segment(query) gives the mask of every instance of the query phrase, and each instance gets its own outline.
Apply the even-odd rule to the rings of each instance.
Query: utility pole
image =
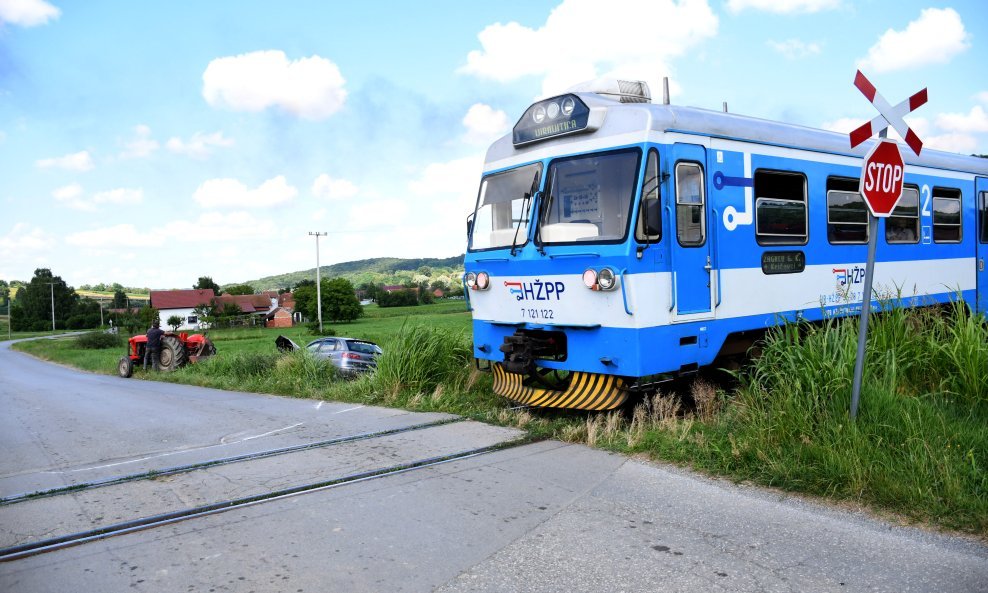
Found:
[[[319,248],[319,236],[327,236],[328,232],[309,232],[308,235],[316,237],[316,276],[317,298],[317,311],[319,330],[320,335],[323,333],[323,328],[321,306],[321,280],[320,271]]]
[[[52,325],[52,329],[53,335],[55,332],[55,318],[54,301],[53,292],[54,282],[49,282],[50,287],[51,291],[51,303]]]

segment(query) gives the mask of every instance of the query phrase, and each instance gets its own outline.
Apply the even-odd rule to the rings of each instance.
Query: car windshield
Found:
[[[636,188],[639,151],[608,152],[554,161],[548,172],[549,185],[541,209],[539,235],[542,244],[623,240],[627,231],[629,215]]]
[[[349,340],[347,344],[349,350],[355,352],[367,354],[380,354],[382,351],[378,346],[372,343]]]
[[[528,233],[528,217],[532,198],[540,183],[541,163],[537,163],[487,176],[482,180],[470,239],[470,250],[479,250],[525,244]]]

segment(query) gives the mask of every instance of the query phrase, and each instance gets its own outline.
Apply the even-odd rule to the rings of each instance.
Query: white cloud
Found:
[[[95,193],[90,200],[85,199],[83,189],[77,182],[69,185],[58,188],[52,192],[52,196],[59,202],[70,208],[83,211],[96,211],[99,204],[116,204],[120,205],[137,204],[143,202],[143,188],[121,188]]]
[[[981,106],[975,105],[968,114],[956,113],[947,113],[938,115],[936,119],[936,125],[941,129],[954,132],[988,132],[988,114]]]
[[[407,200],[395,199],[379,199],[375,200],[359,201],[351,205],[346,226],[347,230],[380,230],[392,227],[409,226],[413,228],[419,227],[410,219],[413,213]],[[409,253],[403,246],[394,245],[395,251],[399,253]],[[426,235],[420,238],[424,239],[433,235]]]
[[[789,39],[781,42],[771,40],[767,42],[770,48],[779,53],[788,59],[792,60],[820,54],[821,48],[819,44],[814,42],[807,43],[797,39]]]
[[[68,235],[64,241],[69,245],[90,249],[97,249],[111,247],[150,247],[162,245],[167,235],[161,231],[149,232],[139,231],[133,224],[123,223],[113,226],[85,231],[81,231]]]
[[[822,123],[820,128],[827,130],[842,133],[849,133],[860,126],[868,120],[864,118],[845,117],[835,120]]]
[[[727,7],[730,11],[736,13],[749,8],[769,12],[782,14],[803,13],[811,13],[836,8],[841,5],[841,0],[728,0]]]
[[[0,21],[24,27],[31,27],[46,24],[49,20],[58,18],[61,13],[59,9],[42,0],[0,0]]]
[[[426,166],[418,178],[409,182],[408,187],[410,192],[419,196],[431,197],[440,194],[451,194],[464,197],[467,203],[466,209],[472,208],[472,201],[476,199],[483,167],[483,153],[442,163],[433,163]]]
[[[210,134],[206,134],[199,132],[194,133],[188,141],[184,141],[178,137],[172,137],[167,141],[166,146],[170,151],[179,154],[183,154],[197,158],[206,158],[212,153],[212,149],[216,147],[230,147],[235,144],[234,140],[224,137],[222,131]]]
[[[8,264],[12,261],[28,259],[37,255],[41,252],[49,250],[54,247],[55,242],[52,236],[41,229],[22,222],[14,225],[10,232],[0,238],[0,258],[4,264]]]
[[[332,178],[327,174],[320,174],[314,181],[311,188],[311,192],[315,197],[329,201],[349,199],[355,197],[359,192],[358,187],[350,181],[345,179],[336,179]]]
[[[690,52],[700,42],[717,34],[718,19],[705,0],[611,0],[604,11],[597,0],[565,0],[552,11],[541,28],[533,29],[515,22],[491,24],[477,35],[482,49],[469,52],[466,63],[458,72],[503,82],[516,80],[525,76],[542,76],[542,96],[556,94],[577,83],[605,76],[647,80],[653,89],[659,88],[661,76],[670,72],[669,60]],[[661,35],[656,34],[656,23],[661,23]]]
[[[278,176],[264,182],[255,189],[250,189],[244,184],[238,180],[230,178],[222,178],[207,180],[196,189],[193,199],[202,206],[208,208],[234,207],[247,208],[257,208],[270,207],[290,201],[299,193],[296,188],[288,184],[284,176]]]
[[[276,107],[296,116],[314,120],[323,119],[338,111],[344,104],[347,93],[344,88],[345,81],[338,68],[332,61],[316,55],[292,61],[282,51],[268,50],[214,59],[203,73],[203,96],[211,106],[228,108],[237,111],[259,112],[271,107]]]
[[[988,91],[984,91],[975,95],[975,99],[979,102],[985,105],[988,105]]]
[[[501,110],[496,110],[490,106],[482,103],[476,103],[470,107],[462,122],[467,130],[464,138],[467,143],[488,145],[495,139],[503,134],[509,129],[510,125],[507,114]]]
[[[93,195],[93,202],[97,204],[138,204],[143,202],[143,188],[119,188],[111,190],[99,192]]]
[[[72,184],[55,189],[52,194],[56,201],[65,205],[70,208],[78,210],[91,211],[95,209],[93,205],[83,199],[83,188],[77,183]]]
[[[113,247],[160,246],[166,241],[184,243],[200,243],[207,242],[220,243],[245,239],[262,239],[272,236],[276,228],[270,220],[258,220],[246,212],[236,211],[228,213],[211,212],[200,215],[198,219],[186,221],[172,221],[149,230],[142,230],[129,223],[77,232],[67,236],[65,240],[68,245],[87,249],[89,253],[99,253],[95,251]]]
[[[940,9],[929,8],[922,11],[918,19],[909,23],[904,31],[887,30],[875,45],[870,48],[867,56],[858,63],[859,69],[877,72],[886,72],[948,62],[952,58],[970,47],[969,38],[959,14],[951,8]]]
[[[69,154],[64,156],[37,160],[35,164],[39,168],[44,169],[57,168],[81,172],[92,170],[94,168],[94,164],[89,152],[84,150],[76,153]]]
[[[119,156],[124,159],[139,158],[146,158],[155,152],[159,147],[159,143],[151,137],[151,129],[146,125],[141,124],[134,127],[134,137],[124,143],[125,149]]]
[[[924,143],[924,148],[936,149],[951,152],[966,154],[977,152],[978,146],[978,141],[973,135],[962,133],[949,133],[940,135],[921,137]]]
[[[269,220],[260,220],[253,217],[249,212],[236,211],[228,213],[212,212],[203,213],[198,219],[190,221],[176,221],[168,223],[159,231],[162,236],[173,237],[182,242],[192,243],[209,242],[220,242],[247,239],[262,239],[271,237],[275,232],[275,224]]]

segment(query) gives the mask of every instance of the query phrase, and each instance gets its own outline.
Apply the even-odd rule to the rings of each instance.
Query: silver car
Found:
[[[329,360],[342,376],[353,376],[376,369],[376,359],[382,352],[381,348],[374,343],[364,340],[342,337],[327,337],[312,341],[305,348],[316,357]]]

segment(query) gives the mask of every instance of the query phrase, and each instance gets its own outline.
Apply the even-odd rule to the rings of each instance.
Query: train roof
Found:
[[[588,139],[599,140],[607,136],[622,136],[649,131],[661,132],[673,132],[742,141],[845,156],[863,158],[874,144],[875,140],[868,141],[852,149],[846,134],[736,114],[693,107],[646,103],[622,103],[594,93],[572,93],[584,101],[589,108],[607,110],[603,122],[599,129],[590,134],[579,133],[562,136],[517,147],[513,145],[510,133],[496,141],[488,151],[486,161],[489,165],[505,159],[516,159],[527,152],[538,152],[551,146],[553,152],[569,150],[584,151],[578,144],[585,144]],[[988,176],[988,159],[924,148],[919,158],[906,146],[901,152],[906,164],[956,171]]]

